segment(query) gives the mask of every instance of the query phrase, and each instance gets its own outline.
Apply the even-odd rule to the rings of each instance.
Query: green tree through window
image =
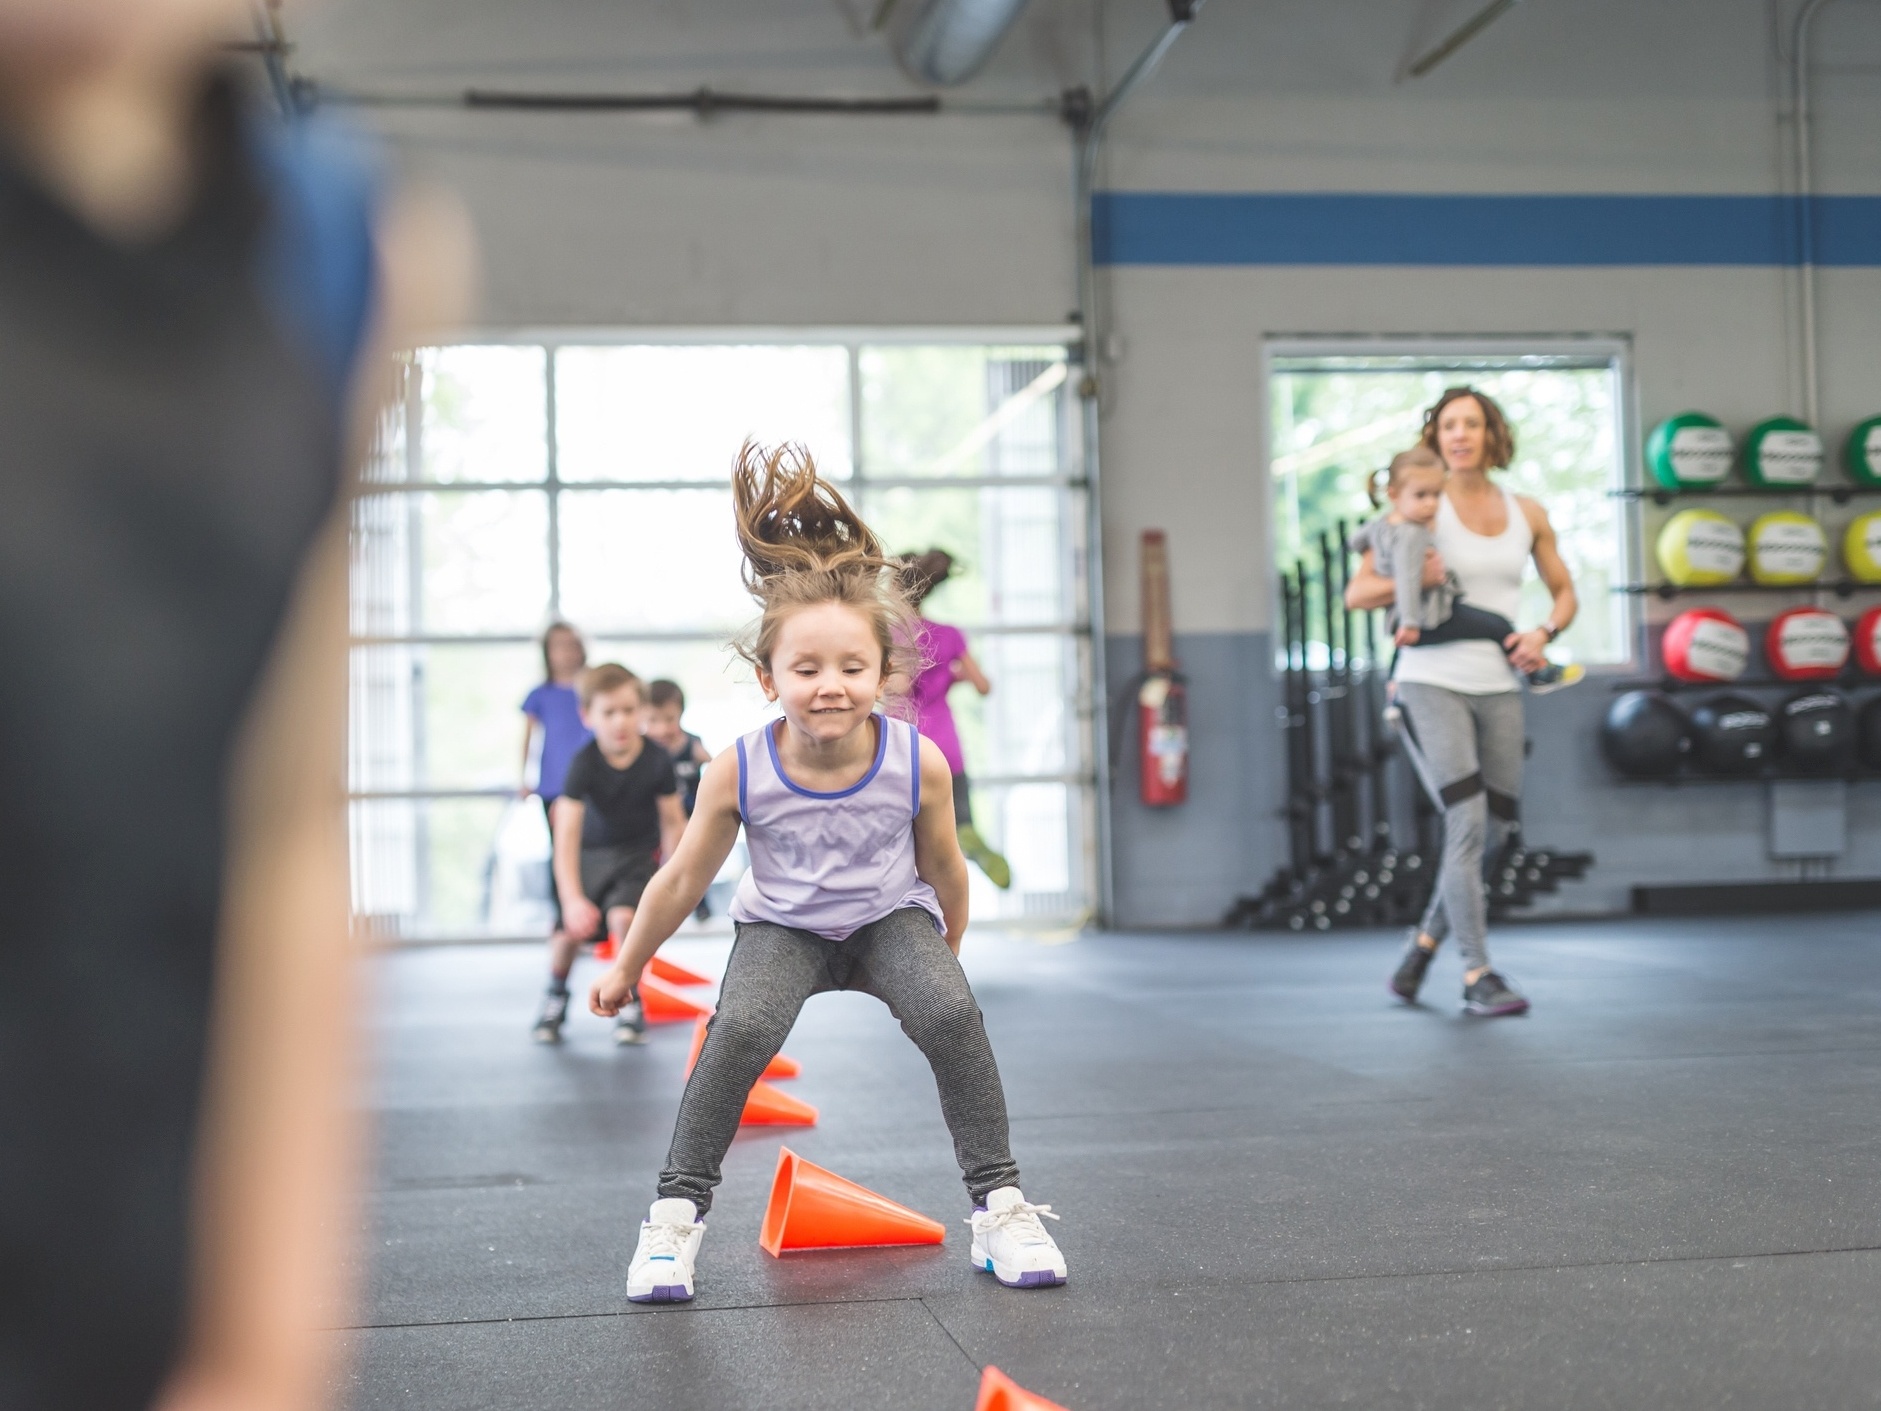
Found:
[[[1610,355],[1459,358],[1376,356],[1275,357],[1271,366],[1271,464],[1275,561],[1283,571],[1303,559],[1316,566],[1320,534],[1333,535],[1339,521],[1354,526],[1377,512],[1367,498],[1367,480],[1420,435],[1423,412],[1448,385],[1473,384],[1497,401],[1511,422],[1516,441],[1516,460],[1498,478],[1510,489],[1536,498],[1548,512],[1581,600],[1581,616],[1557,644],[1555,656],[1584,663],[1616,663],[1628,659],[1627,604],[1610,589],[1624,578],[1623,503],[1610,493],[1622,483],[1618,368]],[[1523,589],[1522,622],[1539,622],[1548,611],[1548,593],[1532,572]],[[1314,621],[1311,636],[1323,641],[1323,629]]]

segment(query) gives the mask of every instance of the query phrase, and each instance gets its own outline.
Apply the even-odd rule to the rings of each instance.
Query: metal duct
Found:
[[[918,79],[944,86],[957,85],[969,79],[983,66],[1030,0],[900,0],[891,23],[890,44],[896,59],[907,72]]]

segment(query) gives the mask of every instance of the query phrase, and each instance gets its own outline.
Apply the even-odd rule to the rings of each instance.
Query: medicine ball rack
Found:
[[[1881,495],[1881,486],[1867,486],[1838,482],[1776,487],[1725,485],[1710,487],[1693,486],[1682,490],[1674,490],[1662,487],[1627,487],[1608,491],[1609,497],[1636,500],[1649,500],[1661,508],[1695,499],[1718,497],[1759,499],[1827,496],[1836,505],[1845,505],[1855,498]]]
[[[1704,595],[1709,596],[1738,593],[1834,593],[1837,597],[1845,599],[1863,591],[1881,591],[1881,583],[1872,583],[1849,579],[1838,579],[1796,584],[1767,584],[1751,582],[1735,582],[1713,585],[1678,585],[1669,583],[1612,585],[1611,592],[1636,596],[1653,596],[1669,601],[1682,596]]]
[[[1298,562],[1278,579],[1283,636],[1282,705],[1275,711],[1287,767],[1288,799],[1280,814],[1287,822],[1290,859],[1257,895],[1242,896],[1224,917],[1224,926],[1299,931],[1416,924],[1429,903],[1442,839],[1442,814],[1416,782],[1413,770],[1392,765],[1402,750],[1383,719],[1389,663],[1379,661],[1380,633],[1376,612],[1356,613],[1343,605],[1350,555],[1346,523],[1318,537],[1318,563]],[[1491,918],[1501,919],[1592,866],[1592,854],[1528,848],[1517,833],[1498,854],[1486,860],[1484,886]],[[1311,640],[1315,624],[1323,629],[1321,642]]]

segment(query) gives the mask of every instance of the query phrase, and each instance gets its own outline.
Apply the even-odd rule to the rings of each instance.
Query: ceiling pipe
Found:
[[[925,0],[925,4],[901,0],[885,15],[877,14],[890,25],[890,48],[898,63],[914,78],[941,86],[953,86],[965,82],[982,68],[1030,0]]]
[[[1099,389],[1099,371],[1104,333],[1095,269],[1092,209],[1097,163],[1108,124],[1125,101],[1150,77],[1182,33],[1194,22],[1207,0],[1169,0],[1169,24],[1135,61],[1101,102],[1082,89],[1066,93],[1061,108],[1075,135],[1074,182],[1077,290],[1083,373],[1079,387],[1084,456],[1086,531],[1086,588],[1090,629],[1092,758],[1097,797],[1095,813],[1100,925],[1115,922],[1115,890],[1111,820],[1110,715],[1105,609]]]
[[[1792,112],[1800,278],[1801,360],[1805,422],[1819,429],[1820,396],[1818,358],[1818,314],[1815,269],[1814,199],[1812,165],[1809,61],[1809,33],[1813,18],[1830,0],[1804,0],[1794,19],[1792,35]]]
[[[1409,78],[1420,78],[1433,70],[1472,40],[1497,19],[1517,4],[1521,0],[1492,0],[1492,2],[1434,47],[1412,63],[1407,70]]]

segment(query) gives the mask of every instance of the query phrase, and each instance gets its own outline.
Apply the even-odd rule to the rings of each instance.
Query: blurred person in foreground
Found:
[[[361,451],[390,348],[453,316],[469,270],[468,239],[448,202],[393,189],[321,124],[282,124],[224,67],[226,42],[249,32],[247,0],[0,0],[0,658],[0,1170],[0,1407],[7,1411],[287,1411],[324,1402],[331,1322],[343,1321],[359,1142],[349,1102],[356,1059],[343,814],[346,608],[345,472]]]

